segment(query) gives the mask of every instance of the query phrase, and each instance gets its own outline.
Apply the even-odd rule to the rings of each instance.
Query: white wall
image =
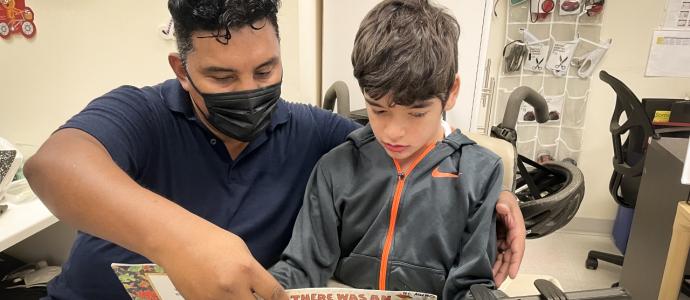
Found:
[[[317,27],[320,23],[320,6],[321,0],[283,0],[278,16],[281,39],[281,52],[284,71],[282,97],[290,101],[315,104],[320,97],[320,31]]]
[[[602,68],[628,85],[639,98],[656,97],[682,98],[690,95],[690,78],[648,78],[644,76],[653,30],[657,28],[663,21],[665,1],[634,1],[634,5],[629,1],[607,1],[601,34],[602,38],[613,38],[613,44],[595,73]],[[616,206],[608,191],[608,184],[612,169],[612,144],[608,127],[615,103],[615,94],[607,84],[595,77],[591,84],[591,92],[587,108],[582,152],[579,162],[586,179],[586,194],[576,218],[582,218],[606,221],[615,219]],[[496,76],[505,34],[505,14],[507,1],[500,1],[496,12],[500,15],[492,19],[489,55],[493,61],[492,74]]]
[[[163,40],[157,33],[158,26],[168,21],[167,1],[138,1],[134,0],[118,1],[78,1],[54,0],[50,1],[26,1],[36,14],[37,34],[31,41],[16,35],[8,40],[0,40],[0,89],[0,136],[21,144],[39,145],[60,125],[83,108],[92,99],[116,87],[126,84],[138,86],[151,85],[175,77],[167,64],[167,53],[175,51],[174,41]],[[280,10],[279,23],[282,37],[281,48],[285,71],[284,76],[283,97],[292,101],[315,103],[318,91],[317,84],[316,29],[298,27],[306,21],[299,19],[314,20],[317,0],[286,0]],[[30,151],[36,151],[31,147],[25,147]]]
[[[636,1],[634,6],[624,1],[606,1],[607,11],[603,21],[602,37],[613,37],[613,46],[607,53],[601,68],[622,81],[640,98],[655,97],[681,98],[690,96],[690,78],[654,78],[644,77],[653,31],[662,23],[665,14],[664,4],[657,1]],[[608,129],[615,102],[615,92],[605,83],[597,79],[592,81],[591,87],[592,91],[587,109],[586,129],[584,132],[582,168],[585,174],[588,193],[579,215],[594,218],[612,218],[615,211],[614,203],[608,192],[608,184],[612,170],[611,160],[612,156],[611,138]]]
[[[29,6],[34,10],[36,17],[37,33],[32,41],[19,36],[0,42],[1,64],[3,68],[0,77],[4,89],[0,101],[0,135],[16,143],[41,144],[50,133],[70,117],[79,111],[93,98],[123,84],[150,85],[174,76],[167,65],[167,53],[174,51],[174,43],[157,37],[156,27],[169,19],[165,3],[160,1],[29,1]]]

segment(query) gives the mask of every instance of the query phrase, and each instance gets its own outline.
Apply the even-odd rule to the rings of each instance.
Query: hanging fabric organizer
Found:
[[[521,67],[513,72],[507,72],[505,67],[506,61],[502,59],[499,70],[495,108],[492,117],[492,123],[496,124],[502,119],[509,95],[516,87],[529,86],[544,96],[549,106],[549,121],[542,124],[536,123],[532,108],[525,103],[521,106],[517,127],[518,139],[516,146],[520,154],[537,161],[544,158],[558,160],[571,159],[578,162],[582,146],[582,140],[587,103],[589,99],[590,83],[593,72],[611,43],[611,40],[601,41],[602,13],[590,17],[582,10],[578,14],[561,15],[558,7],[543,20],[532,22],[530,10],[530,0],[517,5],[507,5],[505,45],[512,43],[525,46],[528,50]]]

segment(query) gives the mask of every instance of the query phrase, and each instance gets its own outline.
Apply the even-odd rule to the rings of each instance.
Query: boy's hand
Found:
[[[504,191],[499,194],[499,199],[496,206],[497,220],[498,220],[496,228],[497,232],[497,256],[493,268],[493,274],[495,283],[498,288],[508,276],[514,279],[517,274],[524,254],[525,246],[526,231],[523,217],[515,197],[511,192]]]
[[[252,300],[258,299],[275,300],[288,300],[287,295],[279,283],[254,258],[241,238],[217,227],[216,229],[197,237],[190,237],[187,243],[175,249],[168,249],[169,253],[165,254],[161,264],[182,296],[188,299],[229,299]]]

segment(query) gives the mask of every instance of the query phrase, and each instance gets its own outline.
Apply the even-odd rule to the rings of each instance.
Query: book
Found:
[[[133,300],[184,300],[183,296],[177,291],[172,282],[162,268],[155,264],[127,264],[113,263],[111,266],[123,286]],[[326,287],[322,288],[288,289],[286,292],[290,300],[436,300],[437,296],[430,294],[411,291],[391,291],[373,290],[349,288],[337,288]]]

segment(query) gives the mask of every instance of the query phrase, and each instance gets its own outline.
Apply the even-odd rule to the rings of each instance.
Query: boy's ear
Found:
[[[168,61],[178,80],[181,84],[184,89],[189,92],[191,88],[191,84],[190,84],[187,76],[187,72],[185,72],[185,68],[181,58],[178,53],[170,53],[168,56]]]
[[[456,74],[455,77],[454,81],[449,93],[444,109],[444,111],[450,111],[454,106],[456,102],[458,94],[459,94],[460,86],[461,82],[459,74]]]

